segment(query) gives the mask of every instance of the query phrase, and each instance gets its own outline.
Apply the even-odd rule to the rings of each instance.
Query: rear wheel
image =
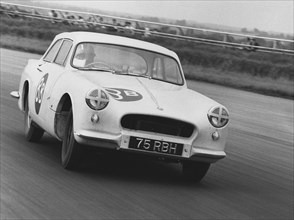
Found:
[[[27,140],[31,142],[38,142],[42,137],[44,133],[44,130],[40,128],[33,122],[29,113],[29,109],[28,98],[27,96],[25,103],[24,110],[25,110],[24,119],[24,129],[25,135]]]
[[[185,161],[183,163],[183,173],[186,178],[190,180],[192,180],[196,182],[200,182],[203,179],[207,172],[210,166],[210,163],[197,162]]]
[[[80,163],[82,155],[82,150],[80,146],[76,141],[74,138],[73,125],[73,115],[71,110],[70,110],[65,129],[65,131],[62,143],[61,162],[63,167],[66,169],[73,169],[77,168]]]

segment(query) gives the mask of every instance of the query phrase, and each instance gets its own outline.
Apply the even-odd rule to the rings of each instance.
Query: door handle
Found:
[[[39,65],[38,63],[37,69],[39,72],[43,72],[41,68],[44,64],[45,63],[40,63]]]

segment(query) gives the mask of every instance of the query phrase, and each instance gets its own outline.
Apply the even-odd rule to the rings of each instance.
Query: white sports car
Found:
[[[62,142],[61,165],[67,169],[75,169],[80,163],[85,145],[119,151],[136,152],[142,154],[151,155],[155,158],[182,163],[184,175],[197,181],[201,180],[207,172],[211,164],[227,155],[224,151],[227,134],[227,126],[229,119],[228,111],[224,106],[194,91],[188,89],[178,56],[172,51],[157,45],[142,41],[123,37],[87,32],[73,32],[58,34],[44,55],[38,60],[29,60],[22,74],[19,89],[19,107],[25,114],[25,135],[28,141],[39,141],[45,131]]]

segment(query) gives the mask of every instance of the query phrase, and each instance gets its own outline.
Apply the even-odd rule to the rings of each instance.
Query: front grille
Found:
[[[192,124],[185,122],[173,119],[156,116],[145,115],[135,114],[129,114],[131,115],[126,115],[121,119],[121,123],[122,127],[127,129],[145,131],[158,133],[188,138],[189,137],[193,134],[194,128]]]

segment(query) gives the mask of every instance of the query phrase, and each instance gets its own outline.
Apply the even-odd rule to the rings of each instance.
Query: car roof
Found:
[[[73,40],[75,44],[77,44],[81,42],[91,42],[104,43],[120,45],[133,47],[164,54],[171,56],[177,59],[178,59],[178,56],[172,51],[168,49],[158,45],[144,41],[140,40],[138,40],[126,37],[98,33],[90,32],[82,32],[76,31],[78,32],[65,32],[57,35],[55,38],[56,39],[64,38],[68,38]]]

